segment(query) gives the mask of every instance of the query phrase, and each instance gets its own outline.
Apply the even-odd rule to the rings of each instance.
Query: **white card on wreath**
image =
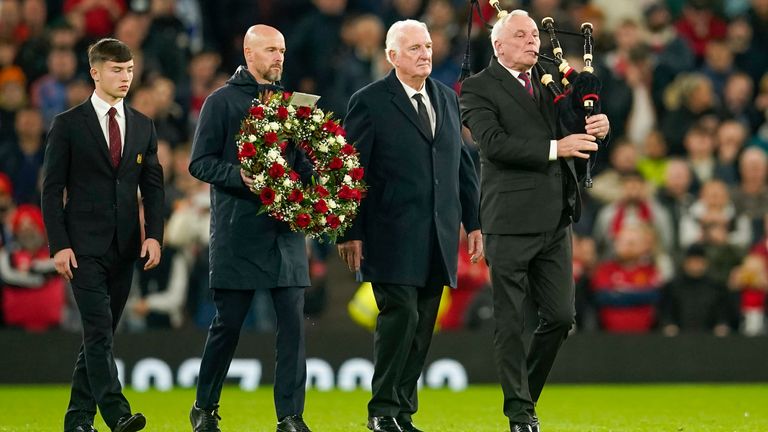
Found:
[[[289,102],[291,105],[298,106],[314,107],[321,96],[316,95],[298,92],[294,92]]]

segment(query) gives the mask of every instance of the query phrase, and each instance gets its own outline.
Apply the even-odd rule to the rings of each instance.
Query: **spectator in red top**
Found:
[[[615,242],[615,258],[599,264],[594,273],[592,281],[593,298],[598,310],[598,315],[601,327],[609,332],[646,333],[653,327],[656,321],[656,304],[659,298],[662,281],[659,269],[653,258],[654,243],[652,229],[645,225],[625,226],[619,233]]]
[[[735,268],[730,277],[729,286],[733,291],[740,291],[740,307],[742,318],[741,332],[748,336],[766,334],[766,298],[768,298],[768,236],[764,238],[754,246],[741,265]],[[766,225],[768,225],[768,214],[765,218]]]
[[[125,0],[65,0],[63,6],[63,13],[66,15],[72,15],[76,21],[84,23],[84,30],[86,38],[96,39],[112,35],[115,24],[118,20],[127,10]]]
[[[677,21],[676,26],[677,31],[683,38],[687,40],[698,60],[702,59],[705,53],[708,43],[714,39],[723,39],[727,34],[727,27],[726,23],[715,15],[711,9],[712,7],[709,0],[688,0],[683,10],[681,18]]]
[[[0,277],[3,281],[2,294],[2,305],[5,325],[20,327],[31,331],[39,331],[58,326],[61,322],[63,309],[65,305],[64,281],[56,272],[47,244],[42,214],[39,208],[33,205],[20,205],[10,219],[14,240],[0,250]]]

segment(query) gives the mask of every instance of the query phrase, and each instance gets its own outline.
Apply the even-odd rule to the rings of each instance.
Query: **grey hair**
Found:
[[[502,31],[508,20],[513,16],[524,16],[528,17],[529,15],[527,11],[520,9],[515,9],[497,21],[493,26],[490,37],[491,37],[491,41],[494,52],[494,55],[498,56],[498,53],[496,51],[495,43],[499,38]]]
[[[411,19],[398,21],[392,24],[387,32],[385,44],[385,52],[387,61],[392,65],[392,61],[390,57],[390,51],[398,51],[397,43],[404,29],[408,27],[421,27],[428,31],[427,25],[425,23]]]

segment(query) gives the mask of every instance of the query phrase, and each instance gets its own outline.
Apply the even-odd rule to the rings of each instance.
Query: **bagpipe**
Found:
[[[562,76],[559,84],[538,61],[534,66],[538,72],[541,82],[553,95],[559,119],[565,129],[572,133],[584,133],[586,118],[601,112],[600,96],[601,82],[595,74],[592,66],[594,41],[593,36],[593,25],[587,21],[581,25],[581,33],[570,32],[556,28],[554,18],[547,17],[542,20],[539,30],[548,33],[552,47],[553,57],[538,53],[538,57],[555,65]],[[584,66],[581,72],[575,71],[564,57],[563,52],[557,34],[582,37],[584,41],[584,50],[583,54]],[[470,48],[469,41],[471,34],[473,7],[475,7],[482,21],[490,28],[484,16],[477,0],[471,0],[469,11],[467,39],[467,45],[462,68],[461,81],[470,74]],[[591,188],[593,184],[591,171],[595,163],[595,159],[591,155],[586,164],[584,183],[584,187]],[[498,0],[489,0],[489,4],[496,9],[498,20],[503,18],[509,13],[500,8]],[[599,147],[603,144],[601,139],[596,139]]]

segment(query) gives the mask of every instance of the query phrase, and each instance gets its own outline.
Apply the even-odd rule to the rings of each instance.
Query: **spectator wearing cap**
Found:
[[[39,208],[33,205],[22,204],[12,213],[11,222],[13,238],[11,242],[0,249],[0,278],[3,282],[2,289],[2,311],[6,325],[17,327],[32,331],[40,331],[58,326],[61,322],[63,310],[65,306],[65,284],[63,278],[57,275],[53,260],[49,255],[42,214]]]
[[[730,333],[729,320],[729,300],[727,291],[725,286],[712,278],[708,271],[709,263],[705,248],[699,244],[694,244],[687,248],[680,273],[664,287],[660,307],[660,321],[662,333],[667,336],[676,336],[680,333],[697,332],[711,332],[718,336],[724,336]]]

